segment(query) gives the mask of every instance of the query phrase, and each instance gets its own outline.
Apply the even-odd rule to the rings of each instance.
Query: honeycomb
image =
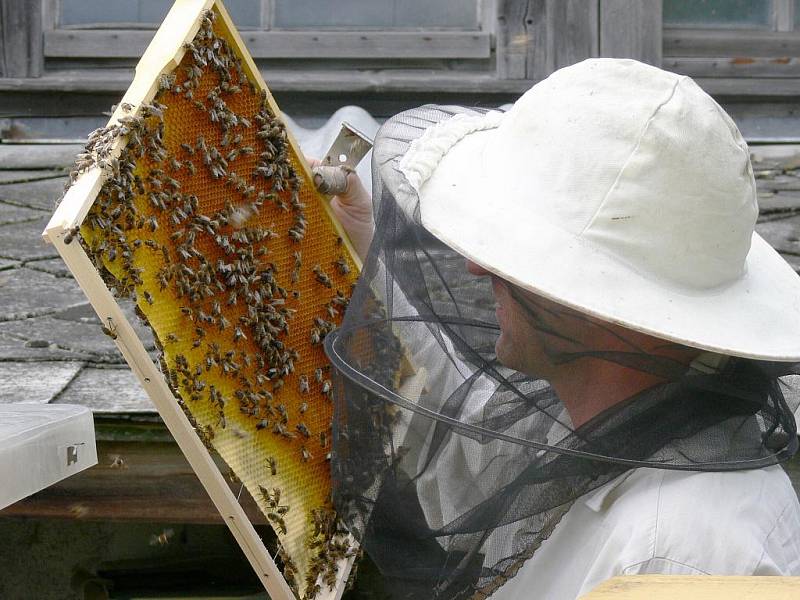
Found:
[[[258,504],[279,538],[284,575],[297,596],[314,597],[318,579],[331,586],[336,576],[335,561],[352,553],[330,501],[329,449],[332,413],[330,368],[320,343],[341,321],[358,269],[308,176],[280,118],[272,110],[267,91],[247,76],[236,43],[214,8],[202,14],[200,28],[175,69],[161,75],[153,100],[138,106],[120,105],[119,118],[91,135],[85,152],[78,157],[73,177],[97,164],[109,174],[79,229],[68,233],[65,243],[78,239],[114,295],[134,299],[138,316],[152,328],[160,354],[160,367],[175,397],[208,449],[218,452]],[[106,323],[103,331],[114,337],[113,323]]]

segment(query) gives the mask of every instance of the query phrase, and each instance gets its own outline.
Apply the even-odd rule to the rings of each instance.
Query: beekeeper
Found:
[[[753,230],[759,208],[747,145],[727,113],[689,78],[631,60],[591,59],[559,70],[529,90],[507,111],[429,105],[399,114],[381,128],[374,143],[372,200],[353,174],[331,204],[365,263],[342,327],[326,339],[326,350],[337,371],[332,467],[335,503],[346,524],[385,576],[387,598],[574,599],[613,575],[630,574],[800,575],[800,503],[780,464],[799,449],[795,421],[800,354],[800,276]]]

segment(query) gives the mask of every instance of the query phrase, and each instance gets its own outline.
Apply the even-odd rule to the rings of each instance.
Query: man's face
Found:
[[[550,380],[556,377],[569,376],[576,365],[592,358],[570,360],[570,354],[591,351],[645,352],[674,359],[688,365],[698,354],[699,350],[670,342],[580,312],[518,287],[467,260],[467,270],[475,276],[491,276],[496,305],[496,314],[501,333],[495,345],[496,357],[504,365],[530,375]]]
[[[559,314],[564,308],[544,298],[516,288],[516,293],[524,294],[527,305],[523,306],[512,296],[510,283],[484,269],[471,261],[467,260],[467,268],[470,273],[477,276],[490,276],[496,303],[496,314],[501,333],[496,342],[495,349],[499,361],[506,366],[537,377],[548,378],[556,366],[548,354],[560,349],[567,350],[568,344],[551,333],[563,330],[565,326],[563,319]]]

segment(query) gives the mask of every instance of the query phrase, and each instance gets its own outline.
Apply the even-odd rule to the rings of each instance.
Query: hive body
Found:
[[[160,352],[160,367],[173,394],[208,449],[219,453],[259,505],[278,535],[286,580],[300,596],[314,596],[319,582],[333,583],[336,577],[335,561],[351,552],[345,533],[338,526],[330,504],[329,440],[332,415],[330,372],[320,341],[340,322],[358,271],[347,244],[317,193],[267,91],[246,71],[233,33],[216,6],[200,15],[200,28],[175,68],[160,74],[153,98],[138,105],[120,105],[109,126],[93,134],[72,178],[100,165],[106,177],[78,230],[68,232],[63,242],[80,244],[114,295],[135,299],[137,314],[151,326]],[[113,337],[116,325],[108,320],[103,329]]]

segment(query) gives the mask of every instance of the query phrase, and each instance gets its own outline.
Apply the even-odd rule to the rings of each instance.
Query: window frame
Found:
[[[365,29],[281,29],[273,27],[275,3],[271,0],[261,0],[261,28],[241,27],[240,32],[254,59],[296,58],[353,59],[368,57],[374,59],[489,59],[492,52],[492,7],[494,0],[477,0],[478,24],[476,29],[452,28],[420,28],[389,30],[373,28]],[[133,23],[120,25],[101,23],[61,26],[58,22],[61,6],[60,0],[43,0],[48,19],[43,22],[43,46],[45,59],[139,58],[155,32],[157,25]]]

